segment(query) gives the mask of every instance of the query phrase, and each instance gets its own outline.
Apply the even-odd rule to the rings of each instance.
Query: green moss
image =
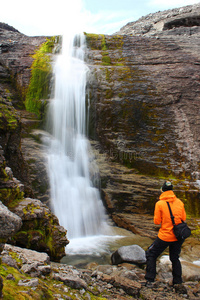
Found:
[[[48,54],[51,53],[55,43],[55,37],[47,40],[33,56],[34,60],[31,67],[31,77],[30,82],[26,96],[25,105],[27,111],[33,112],[37,114],[37,116],[41,118],[45,107],[46,102],[41,100],[45,100],[49,97],[50,91],[50,81],[52,74],[51,56]]]
[[[40,209],[40,206],[36,206],[32,203],[30,204],[28,204],[26,208],[23,208],[23,212],[26,216],[27,213],[32,214],[34,214],[35,210]]]
[[[59,298],[66,299],[74,299],[72,300],[81,299],[85,300],[88,299],[88,295],[91,300],[105,300],[111,297],[112,292],[105,291],[101,294],[98,294],[98,289],[94,289],[94,292],[97,293],[97,296],[86,290],[84,293],[80,293],[80,289],[74,289],[66,285],[59,281],[52,279],[51,275],[39,278],[38,279],[38,284],[36,288],[29,286],[22,286],[18,285],[20,280],[26,281],[33,279],[31,277],[21,271],[22,270],[18,271],[18,270],[5,264],[0,264],[0,273],[3,280],[3,299],[10,300],[36,300],[47,299],[52,300],[57,299],[58,296],[54,296],[59,294]],[[7,276],[12,274],[15,280],[11,280],[7,279]],[[15,259],[19,254],[13,254],[10,252],[9,254]],[[53,271],[55,272],[57,271],[54,266]],[[127,299],[132,298],[132,297],[127,296]],[[65,290],[67,286],[67,291]]]
[[[197,225],[194,231],[193,229],[191,232],[193,237],[200,239],[200,226]]]
[[[102,35],[102,39],[101,46],[102,50],[105,51],[108,49],[108,46],[106,42],[105,35]]]
[[[111,60],[109,56],[106,55],[102,57],[102,65],[107,66],[107,65],[111,65]]]
[[[22,300],[30,300],[51,299],[55,299],[54,295],[56,294],[60,294],[61,291],[53,285],[60,283],[49,279],[49,278],[43,279],[45,280],[39,279],[39,283],[36,289],[30,288],[32,287],[20,286],[18,284],[19,280],[29,280],[32,278],[24,274],[20,271],[20,272],[14,268],[8,266],[3,264],[4,265],[0,265],[0,273],[3,279],[3,298],[6,299],[13,300],[17,299]],[[8,275],[11,274],[14,276],[15,280],[10,280],[6,279],[7,275]],[[66,295],[66,293],[62,292],[62,296]]]
[[[123,36],[117,35],[115,35],[110,38],[112,38],[112,42],[114,45],[115,49],[119,49],[118,50],[123,48],[124,40],[123,41]]]
[[[2,103],[0,103],[0,129],[4,130],[5,131],[14,131],[18,126],[18,120],[19,116],[16,110],[11,106],[6,105]]]
[[[109,83],[111,81],[111,77],[110,72],[108,68],[105,68],[106,75],[106,79]]]
[[[58,222],[56,218],[50,213],[46,211],[40,218],[35,218],[31,219],[29,216],[26,221],[26,214],[34,214],[35,210],[39,208],[39,207],[32,205],[28,205],[23,211],[25,215],[21,229],[12,237],[12,241],[19,246],[25,248],[42,251],[47,253],[53,261],[59,261],[65,252],[64,247],[58,247],[54,238],[59,236],[60,238],[65,237],[65,232],[60,232],[58,228]]]
[[[3,204],[7,206],[10,208],[14,207],[23,199],[24,195],[24,193],[19,189],[21,188],[17,187],[15,188],[6,188],[0,189],[0,198]]]
[[[109,90],[106,90],[106,93],[105,98],[107,99],[111,99],[113,96],[113,91],[111,89],[107,89]]]
[[[199,198],[200,198],[198,190],[190,190],[191,188],[188,190],[188,186],[184,187],[183,185],[183,188],[180,190],[176,191],[176,193],[177,197],[181,199],[184,203],[187,214],[188,215],[192,217],[199,217],[200,215],[200,203]],[[179,181],[180,183],[180,180]]]
[[[16,262],[19,268],[20,267],[21,267],[23,263],[22,259],[21,259],[17,253],[15,252],[10,251],[9,254]]]
[[[102,49],[102,45],[101,40],[102,40],[102,36],[98,34],[91,34],[85,33],[87,46],[93,50],[98,49],[96,50],[100,50]]]

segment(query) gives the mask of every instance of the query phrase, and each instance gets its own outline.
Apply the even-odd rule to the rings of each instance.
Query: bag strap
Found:
[[[175,225],[174,218],[174,216],[173,216],[171,208],[169,202],[167,202],[167,203],[169,210],[171,218],[173,225]]]

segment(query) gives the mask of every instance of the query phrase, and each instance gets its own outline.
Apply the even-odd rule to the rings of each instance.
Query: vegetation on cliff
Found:
[[[4,103],[3,102],[2,104],[0,100],[0,129],[2,131],[13,131],[17,128],[18,124],[18,114],[16,110],[15,110],[13,106],[9,106]]]
[[[25,104],[27,111],[33,112],[37,114],[41,118],[44,112],[46,102],[45,100],[49,98],[50,92],[50,82],[52,75],[52,67],[51,63],[52,59],[50,54],[52,53],[54,47],[56,42],[57,42],[56,37],[52,37],[42,44],[40,48],[36,52],[33,56],[34,60],[31,67],[31,77],[30,82],[26,96]]]

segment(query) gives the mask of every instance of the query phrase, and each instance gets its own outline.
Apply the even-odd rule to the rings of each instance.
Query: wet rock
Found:
[[[108,153],[103,151],[99,142],[93,141],[91,143],[93,152],[98,166],[101,182],[101,195],[108,212],[117,226],[127,229],[137,234],[151,238],[155,238],[157,234],[158,228],[153,222],[153,216],[148,214],[154,210],[154,205],[160,194],[159,190],[162,185],[162,181],[155,178],[139,174],[136,169],[132,169],[115,162],[109,157]]]
[[[112,264],[116,265],[125,262],[140,264],[142,264],[146,263],[146,259],[145,252],[140,246],[136,245],[132,245],[128,246],[123,246],[113,253],[111,257]]]
[[[46,154],[48,150],[48,144],[43,143],[44,138],[48,139],[48,134],[41,130],[35,130],[31,132],[31,136],[23,138],[21,144],[23,155],[25,160],[29,166],[29,175],[31,183],[31,187],[34,193],[35,197],[50,207],[50,202],[49,179],[47,171],[47,158]]]

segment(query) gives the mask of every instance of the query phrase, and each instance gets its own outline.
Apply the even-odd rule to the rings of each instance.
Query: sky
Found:
[[[63,34],[67,30],[74,28],[83,32],[91,33],[112,34],[119,30],[123,26],[130,22],[135,21],[141,17],[151,13],[198,3],[200,2],[200,0],[143,0],[145,1],[139,0],[34,0],[30,1],[24,0],[7,0],[1,2],[0,17],[0,21],[12,26],[24,34],[31,36],[39,36],[41,35],[50,36]]]

